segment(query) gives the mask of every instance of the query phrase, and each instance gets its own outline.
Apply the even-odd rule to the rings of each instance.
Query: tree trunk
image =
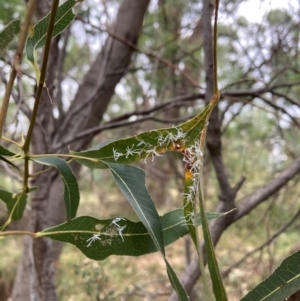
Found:
[[[68,112],[64,117],[60,116],[58,125],[52,113],[52,105],[47,93],[43,93],[38,119],[36,123],[32,145],[32,153],[68,152],[68,145],[62,143],[71,139],[76,134],[99,124],[117,85],[126,72],[131,61],[132,47],[110,36],[88,72],[79,88]],[[45,238],[34,239],[25,236],[23,250],[14,285],[12,296],[12,300],[17,301],[31,300],[36,301],[42,300],[57,301],[54,282],[53,258],[57,258],[60,252],[60,248],[53,249],[53,242]],[[27,228],[34,233],[54,225],[64,222],[65,218],[65,212],[62,198],[63,192],[62,181],[56,171],[52,171],[40,175],[31,183],[39,188],[31,197],[31,209],[29,215]],[[130,0],[124,0],[120,7],[113,29],[114,34],[132,43],[136,44],[147,8],[149,0],[134,1]],[[47,83],[49,93],[54,103],[59,100],[53,99],[53,93],[57,67],[58,43],[59,38],[53,40],[48,66]],[[86,149],[95,135],[89,135],[70,144],[72,150]],[[74,164],[74,172],[78,176],[80,167]],[[40,167],[35,165],[33,170],[37,171]]]

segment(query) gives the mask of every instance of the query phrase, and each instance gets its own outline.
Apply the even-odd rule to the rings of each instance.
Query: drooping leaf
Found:
[[[67,219],[71,219],[75,217],[77,212],[78,206],[79,206],[80,196],[77,179],[76,178],[68,164],[63,160],[57,157],[39,157],[32,160],[43,165],[52,166],[58,169],[62,177],[64,184],[64,200],[66,208],[67,215]]]
[[[288,300],[289,295],[290,296],[300,288],[300,251],[298,251],[291,255],[284,260],[281,264],[274,272],[274,273],[262,282],[255,288],[246,295],[241,301],[279,301]]]
[[[211,109],[211,105],[208,105],[202,112],[192,119],[181,125],[174,127],[145,132],[135,136],[115,141],[104,146],[100,146],[98,150],[94,148],[86,151],[76,152],[71,151],[72,155],[94,159],[97,159],[99,162],[92,162],[83,158],[75,158],[76,161],[91,168],[106,168],[106,166],[99,161],[103,160],[107,162],[123,164],[130,164],[142,160],[146,161],[148,158],[153,160],[157,156],[159,156],[167,151],[182,151],[194,143],[194,141],[199,135],[206,123],[206,118],[209,114]]]
[[[125,197],[130,203],[138,216],[148,231],[155,246],[159,250],[163,257],[165,262],[170,282],[181,300],[188,301],[189,299],[187,294],[167,260],[164,247],[162,226],[157,212],[153,202],[145,186],[145,174],[142,170],[132,166],[113,163],[102,161],[105,164],[107,164],[113,175],[117,185]]]
[[[10,192],[0,188],[0,199],[6,204],[8,211],[13,214],[11,216],[12,220],[18,220],[22,218],[23,214],[26,204],[27,199],[27,195],[26,193],[22,193],[14,194]]]
[[[18,34],[20,30],[20,20],[12,20],[0,33],[0,54],[1,56],[3,52],[11,41],[13,40],[14,36]]]
[[[164,248],[162,231],[160,219],[153,202],[145,186],[145,175],[144,171],[138,168],[132,166],[126,165],[117,164],[106,162],[102,163],[107,164],[110,169],[115,180],[117,185],[125,197],[130,203],[139,218],[145,226],[150,234],[157,249],[164,253]]]
[[[50,16],[50,12],[42,19],[36,24],[34,26],[27,40],[26,49],[27,58],[32,62],[35,68],[37,75],[39,75],[38,67],[35,58],[35,51],[45,45],[46,38]],[[76,4],[77,0],[68,0],[58,7],[57,13],[55,19],[54,28],[52,33],[52,37],[56,36],[60,33],[67,27],[69,26],[74,19],[75,16],[72,11],[73,6]]]
[[[116,255],[139,256],[159,251],[154,244],[148,231],[142,222],[133,222],[125,218],[118,217],[109,219],[102,220],[87,216],[81,216],[73,219],[55,227],[49,228],[40,233],[41,236],[46,236],[52,239],[70,243],[74,245],[78,248],[88,257],[95,260],[102,260],[111,255]],[[163,215],[160,219],[162,225],[164,246],[167,246],[185,235],[189,233],[184,217],[183,209],[177,209]],[[213,219],[223,215],[219,213],[207,213],[207,219]],[[99,238],[91,239],[94,235]],[[199,216],[199,224],[200,222],[200,214]],[[123,230],[119,231],[124,226]]]
[[[207,261],[210,274],[213,287],[213,291],[216,299],[216,301],[228,301],[224,286],[219,269],[217,260],[215,255],[213,243],[211,237],[207,220],[204,211],[204,205],[202,196],[202,192],[200,190],[199,197],[200,211],[201,221],[203,233],[205,244],[204,244],[207,257]]]

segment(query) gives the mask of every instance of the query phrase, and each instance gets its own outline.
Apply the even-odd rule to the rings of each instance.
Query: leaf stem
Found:
[[[0,232],[0,237],[4,236],[15,235],[28,235],[34,237],[38,237],[37,234],[39,233],[28,232],[30,231],[23,231],[20,230],[16,231],[10,231]]]
[[[4,136],[2,136],[2,139],[15,145],[19,148],[22,148],[22,145],[13,140],[10,139]]]
[[[71,154],[36,154],[38,155],[32,154],[28,154],[29,159],[30,158],[34,158],[47,157],[67,157],[81,159],[87,160],[95,163],[99,163],[99,160],[94,158],[90,158],[82,156],[75,155]]]
[[[31,18],[35,4],[35,0],[30,0],[27,9],[23,27],[20,36],[18,47],[16,53],[14,57],[14,61],[12,66],[12,70],[10,74],[9,80],[7,83],[0,114],[0,143],[1,141],[2,133],[6,118],[9,104],[9,101],[14,82],[15,79],[19,70],[20,70],[20,65],[22,60],[22,56],[27,36],[29,28],[31,22]]]

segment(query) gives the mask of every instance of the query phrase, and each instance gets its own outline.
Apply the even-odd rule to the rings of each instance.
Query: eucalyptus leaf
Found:
[[[146,162],[148,160],[154,160],[155,157],[160,156],[167,151],[178,151],[183,152],[188,147],[194,144],[195,139],[199,138],[200,133],[206,124],[206,118],[212,109],[210,103],[204,110],[195,117],[181,125],[174,127],[148,131],[129,138],[122,139],[109,143],[105,146],[100,145],[98,150],[94,148],[89,150],[79,152],[69,151],[73,155],[79,156],[82,158],[73,158],[78,162],[90,168],[105,168],[107,167],[100,162],[103,161],[121,164],[129,164],[143,160]],[[97,159],[99,162],[97,163],[86,160],[82,157],[93,159]]]
[[[18,220],[22,218],[25,207],[26,207],[27,195],[26,193],[20,193],[14,194],[6,190],[0,188],[0,199],[6,204],[8,211],[12,214],[11,216],[12,220]]]
[[[68,164],[63,160],[57,157],[39,157],[31,160],[44,165],[52,166],[58,169],[62,177],[64,184],[64,199],[67,215],[67,219],[73,219],[76,215],[80,200],[80,196],[77,179],[76,178]]]
[[[14,164],[10,161],[4,157],[0,155],[0,160],[5,162],[11,166],[15,168],[19,171],[20,171],[19,167]]]
[[[11,157],[17,155],[4,147],[5,146],[0,145],[0,155],[5,156],[7,156]]]
[[[284,260],[281,264],[274,272],[274,273],[262,282],[255,288],[246,295],[241,301],[279,301],[288,300],[289,295],[290,296],[300,288],[300,251],[298,251],[291,255]]]
[[[35,58],[35,51],[45,45],[46,38],[50,16],[49,12],[44,18],[34,25],[29,36],[27,40],[26,48],[26,52],[28,60],[32,62],[35,68],[37,75],[39,75],[38,67]],[[52,33],[52,37],[56,36],[60,33],[65,30],[65,28],[69,26],[74,19],[75,16],[72,11],[73,6],[78,2],[74,0],[68,0],[58,7],[57,13],[55,19],[54,28]]]
[[[42,236],[46,236],[52,239],[73,244],[83,252],[88,257],[95,260],[102,260],[111,255],[117,255],[138,256],[151,253],[158,251],[148,231],[142,222],[134,222],[122,217],[117,217],[103,220],[88,216],[81,216],[68,221],[62,224],[45,230],[38,235]],[[182,208],[169,212],[163,215],[160,219],[162,226],[164,246],[169,245],[180,238],[189,233],[184,217],[184,213]],[[207,213],[207,219],[213,219],[223,215],[223,213]],[[198,217],[200,224],[200,214]],[[96,235],[100,239],[95,238]],[[121,232],[119,230],[123,228]]]
[[[145,186],[145,173],[140,169],[127,165],[111,163],[103,161],[103,163],[107,164],[110,169],[119,188],[125,197],[130,203],[138,216],[148,231],[155,246],[159,250],[163,257],[165,262],[169,279],[173,287],[182,301],[188,301],[189,299],[187,294],[169,263],[165,255],[162,226],[157,212],[153,202]]]
[[[20,30],[20,20],[12,20],[0,33],[0,55],[2,55],[2,54],[10,42],[13,40],[14,36],[18,34]]]

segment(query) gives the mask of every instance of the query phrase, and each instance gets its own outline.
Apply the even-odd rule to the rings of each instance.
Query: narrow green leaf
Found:
[[[181,151],[193,144],[196,138],[199,138],[199,135],[205,125],[206,119],[211,109],[209,104],[204,110],[195,117],[184,124],[174,127],[145,132],[135,136],[115,141],[103,146],[101,145],[97,150],[95,146],[90,150],[79,152],[70,151],[71,154],[75,155],[99,160],[99,163],[95,163],[87,160],[75,158],[76,161],[91,168],[107,168],[100,161],[123,164],[129,164],[143,160],[153,160],[155,157],[160,156],[167,151]]]
[[[11,215],[12,220],[18,220],[22,218],[24,210],[26,206],[27,196],[27,194],[23,193],[14,194],[10,192],[3,189],[0,189],[0,198],[6,205],[9,212],[12,213],[12,217]]]
[[[13,40],[14,36],[18,34],[20,30],[20,20],[12,20],[0,33],[0,54],[1,56],[3,52],[10,42]]]
[[[57,157],[40,157],[32,159],[35,162],[49,166],[52,166],[58,169],[62,177],[64,184],[64,200],[66,208],[67,215],[67,219],[73,219],[76,215],[80,200],[80,195],[77,180],[71,169],[67,163],[63,160]]]
[[[135,211],[139,218],[145,226],[150,234],[157,249],[164,254],[164,247],[162,229],[160,219],[155,207],[153,201],[146,188],[145,183],[145,175],[144,171],[138,168],[132,166],[126,165],[116,164],[108,162],[102,162],[108,165],[117,184],[117,185],[127,200],[128,200]]]
[[[197,244],[196,230],[194,225],[193,222],[194,209],[195,199],[195,194],[192,188],[190,187],[194,187],[193,178],[194,177],[191,177],[189,172],[185,172],[184,189],[184,195],[183,193],[184,199],[184,213],[185,219],[188,224],[190,234],[196,248],[200,248]]]
[[[19,171],[20,171],[19,167],[14,164],[10,161],[4,157],[2,156],[0,156],[0,160],[5,162],[15,168]]]
[[[180,300],[181,301],[189,301],[189,298],[185,290],[179,280],[177,276],[171,266],[167,260],[165,260],[166,264],[168,277],[170,281]]]
[[[148,231],[156,247],[161,253],[165,262],[170,282],[182,301],[189,300],[188,296],[173,270],[172,269],[166,258],[163,239],[163,232],[161,223],[157,212],[153,202],[145,186],[145,173],[140,169],[127,165],[118,164],[102,161],[104,163],[108,165],[120,190],[130,203],[138,216]]]
[[[38,23],[33,26],[32,32],[27,39],[26,50],[27,57],[33,64],[35,66],[36,72],[38,71],[37,66],[35,59],[35,51],[45,45],[46,36],[48,28],[49,19],[50,17],[50,13],[38,22]],[[68,0],[58,7],[57,13],[55,19],[54,29],[53,30],[52,37],[55,37],[71,24],[75,16],[72,11],[73,6],[78,2],[74,0]]]
[[[4,147],[0,145],[0,160],[4,161],[5,162],[15,168],[19,171],[20,171],[19,167],[14,164],[3,156],[6,156],[11,157],[17,155],[15,154]]]
[[[44,230],[40,235],[46,236],[52,239],[70,243],[77,247],[88,257],[95,260],[102,260],[111,255],[117,255],[138,256],[156,252],[158,251],[148,231],[142,222],[133,222],[125,218],[118,217],[109,219],[102,220],[87,216],[75,218],[60,225]],[[167,246],[185,235],[189,233],[184,217],[183,208],[166,213],[160,219],[162,226],[164,245]],[[207,219],[213,219],[223,215],[218,213],[207,213]],[[101,240],[96,238],[92,243],[90,240],[94,235],[98,236]],[[121,232],[121,236],[119,230],[125,226]],[[200,214],[199,221],[200,223]]]
[[[17,155],[4,147],[0,145],[0,155],[4,156],[8,156],[12,157],[10,156],[14,156]]]
[[[201,222],[203,230],[203,234],[205,242],[205,249],[207,257],[207,261],[213,287],[214,294],[216,299],[216,301],[227,301],[227,297],[226,293],[220,273],[214,250],[214,248],[211,237],[208,224],[207,221],[204,211],[204,205],[203,200],[202,193],[203,192],[199,191],[199,200],[200,210]]]
[[[288,300],[289,295],[290,296],[300,288],[300,251],[298,251],[291,255],[284,260],[281,264],[274,272],[274,273],[262,282],[255,288],[246,295],[241,301],[279,301]]]

